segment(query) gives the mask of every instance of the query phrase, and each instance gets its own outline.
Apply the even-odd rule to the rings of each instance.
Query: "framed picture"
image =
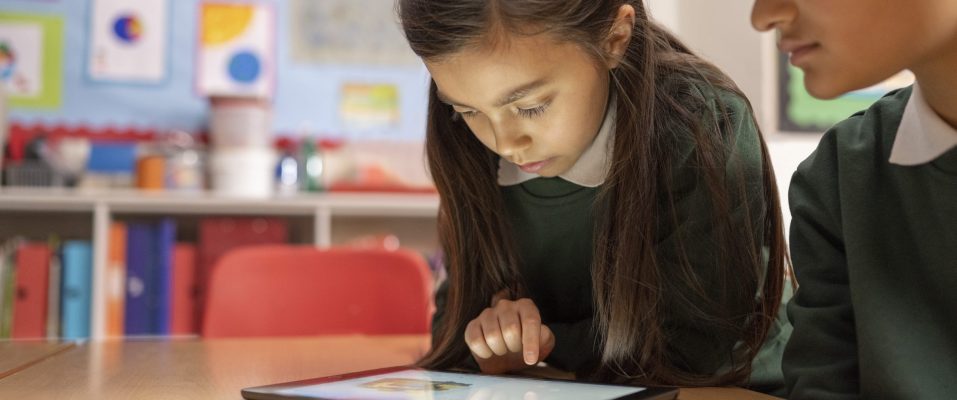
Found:
[[[914,75],[909,71],[904,71],[879,84],[849,93],[832,100],[822,100],[812,97],[806,90],[803,82],[804,76],[803,71],[789,63],[787,54],[781,54],[778,59],[778,132],[808,132],[821,133],[855,113],[866,109],[890,91],[914,84]]]
[[[168,67],[169,17],[169,0],[139,0],[132,2],[124,0],[93,0],[90,5],[89,46],[88,59],[86,64],[88,77],[94,81],[149,84],[160,84],[166,80]]]
[[[58,109],[62,104],[64,31],[62,18],[48,15],[0,12],[0,81],[5,85],[10,108]]]
[[[275,71],[275,30],[274,11],[271,5],[258,3],[233,3],[206,1],[200,3],[198,32],[197,79],[197,88],[200,95],[211,96],[270,97],[274,91]]]

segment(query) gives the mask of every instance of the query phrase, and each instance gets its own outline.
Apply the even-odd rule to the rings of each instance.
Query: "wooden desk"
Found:
[[[110,341],[82,344],[47,358],[0,380],[0,399],[45,399],[58,398],[81,399],[240,399],[241,388],[381,367],[409,364],[425,353],[428,343],[428,336],[339,336],[339,337],[146,341]],[[764,400],[773,398],[740,389],[709,389],[682,389],[680,400]]]
[[[43,360],[73,347],[74,343],[47,342],[49,341],[36,340],[38,341],[0,341],[0,378],[6,377],[31,366]]]

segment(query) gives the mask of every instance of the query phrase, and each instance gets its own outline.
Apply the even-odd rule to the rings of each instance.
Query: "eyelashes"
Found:
[[[523,109],[519,108],[517,112],[521,116],[527,118],[534,118],[540,116],[544,114],[551,102],[547,102],[537,107],[527,109]]]
[[[466,119],[470,119],[474,117],[475,116],[475,112],[474,111],[462,112],[454,111],[453,109],[451,117],[453,121],[460,121]]]
[[[543,115],[547,110],[551,103],[551,100],[536,107],[525,109],[519,108],[515,111],[518,115],[524,118],[535,118]],[[473,118],[477,115],[477,111],[472,111],[458,112],[453,109],[451,117],[453,121],[467,120]]]

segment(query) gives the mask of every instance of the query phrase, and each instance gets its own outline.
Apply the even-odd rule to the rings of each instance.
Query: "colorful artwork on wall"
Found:
[[[134,2],[122,0],[93,0],[89,33],[90,47],[87,64],[87,73],[92,80],[118,82],[152,84],[162,83],[167,78],[169,29],[168,13],[170,6],[167,0],[138,0]]]
[[[61,17],[38,14],[23,14],[0,12],[0,79],[5,86],[11,108],[46,109],[59,108],[62,102],[62,92],[63,22]]]
[[[199,45],[197,75],[197,87],[200,94],[207,96],[236,96],[271,97],[274,88],[275,72],[275,34],[273,8],[267,4],[203,2],[200,6],[200,20],[198,29]]]
[[[395,85],[385,84],[345,83],[341,88],[340,95],[339,115],[345,128],[355,132],[363,132],[393,129],[400,124],[400,98],[398,89]]]

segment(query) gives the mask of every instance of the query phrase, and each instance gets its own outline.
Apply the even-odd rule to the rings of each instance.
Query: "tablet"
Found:
[[[317,399],[326,400],[476,400],[480,399],[511,400],[580,400],[584,399],[601,400],[655,400],[676,399],[678,389],[624,386],[499,375],[492,376],[468,373],[437,371],[408,367],[393,367],[314,379],[242,389],[243,399],[254,400]]]

